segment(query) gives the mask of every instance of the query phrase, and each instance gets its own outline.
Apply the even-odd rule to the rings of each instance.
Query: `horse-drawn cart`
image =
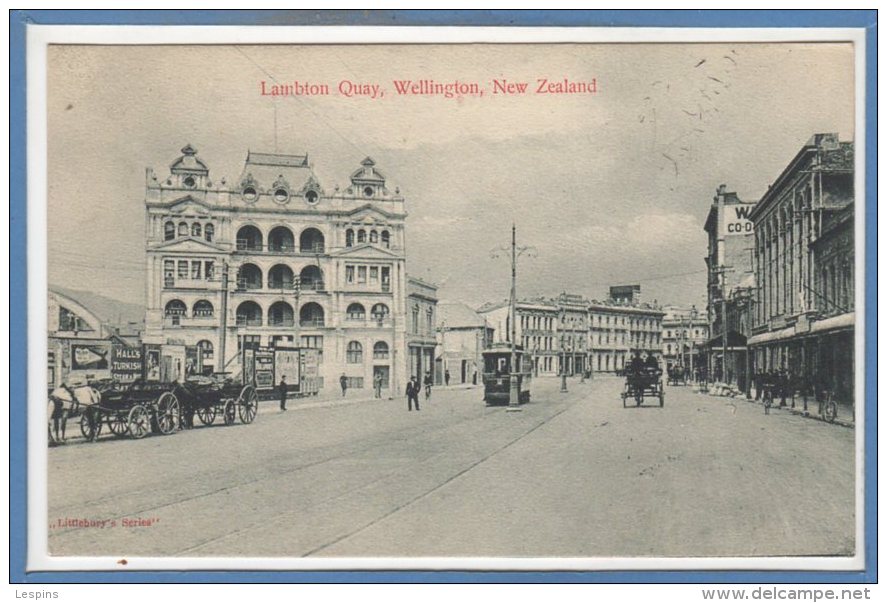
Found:
[[[129,436],[135,439],[143,438],[150,432],[170,435],[182,427],[191,428],[195,413],[203,425],[211,425],[218,415],[222,415],[225,426],[234,423],[239,414],[242,423],[247,424],[253,421],[257,413],[258,399],[255,388],[251,385],[241,385],[232,381],[209,378],[200,378],[182,383],[162,383],[137,381],[121,389],[108,389],[101,393],[101,401],[83,411],[80,422],[81,431],[86,440],[94,441],[101,434],[104,424],[114,436]]]
[[[662,377],[662,370],[657,368],[644,368],[633,370],[626,369],[625,373],[626,377],[625,382],[625,386],[621,394],[624,409],[628,404],[628,400],[633,399],[637,406],[641,406],[645,397],[649,397],[658,398],[660,407],[664,406],[665,391],[663,386]]]

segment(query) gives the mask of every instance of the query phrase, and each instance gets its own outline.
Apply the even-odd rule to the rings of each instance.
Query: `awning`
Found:
[[[795,326],[785,328],[778,331],[767,332],[751,337],[748,341],[748,345],[752,346],[779,341],[786,340],[797,337],[804,337],[816,334],[820,334],[837,330],[853,329],[855,325],[855,312],[849,312],[847,313],[812,322],[809,329],[799,332]]]
[[[810,329],[810,333],[817,333],[842,329],[853,329],[855,325],[855,311],[843,314],[814,322]]]
[[[727,348],[744,348],[747,343],[747,337],[734,330],[730,330],[727,334]],[[711,338],[702,344],[702,347],[716,349],[723,348],[723,334],[719,334]]]

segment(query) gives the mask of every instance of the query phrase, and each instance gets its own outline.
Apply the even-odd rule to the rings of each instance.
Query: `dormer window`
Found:
[[[305,201],[310,205],[314,205],[318,203],[319,199],[318,193],[314,190],[310,190],[305,193]]]
[[[190,189],[195,187],[196,185],[196,181],[194,177],[189,175],[183,181],[183,183],[185,187]]]
[[[241,195],[244,201],[251,203],[256,201],[258,197],[258,194],[255,188],[251,186],[243,188]]]
[[[372,197],[374,193],[374,189],[370,186],[367,186],[363,188],[363,193],[365,197]]]

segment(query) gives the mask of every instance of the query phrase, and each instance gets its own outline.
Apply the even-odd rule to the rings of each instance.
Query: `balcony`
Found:
[[[261,318],[256,318],[241,316],[237,316],[235,323],[237,327],[259,327],[263,326],[263,322]]]
[[[220,290],[220,280],[197,279],[173,277],[166,275],[163,280],[163,289],[191,289]]]
[[[275,327],[294,327],[295,323],[294,319],[290,318],[286,318],[282,319],[269,319],[268,326]]]
[[[300,327],[305,328],[323,328],[325,325],[325,321],[322,317],[318,319],[304,319],[300,320]]]

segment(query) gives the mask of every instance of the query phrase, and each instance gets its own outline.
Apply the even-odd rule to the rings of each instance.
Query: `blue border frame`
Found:
[[[787,27],[864,28],[866,61],[866,164],[865,331],[868,335],[865,352],[865,498],[864,505],[866,570],[860,572],[718,571],[484,572],[476,571],[311,571],[41,572],[25,573],[27,537],[27,488],[13,486],[27,483],[27,449],[25,403],[10,403],[10,583],[142,583],[146,582],[239,583],[649,583],[869,583],[877,582],[877,129],[877,10],[709,10],[592,10],[588,11],[434,10],[323,11],[169,10],[11,10],[10,16],[10,342],[22,342],[14,352],[10,344],[10,402],[27,400],[26,128],[25,43],[27,25],[389,25],[410,26],[459,25],[469,26],[678,27]]]

